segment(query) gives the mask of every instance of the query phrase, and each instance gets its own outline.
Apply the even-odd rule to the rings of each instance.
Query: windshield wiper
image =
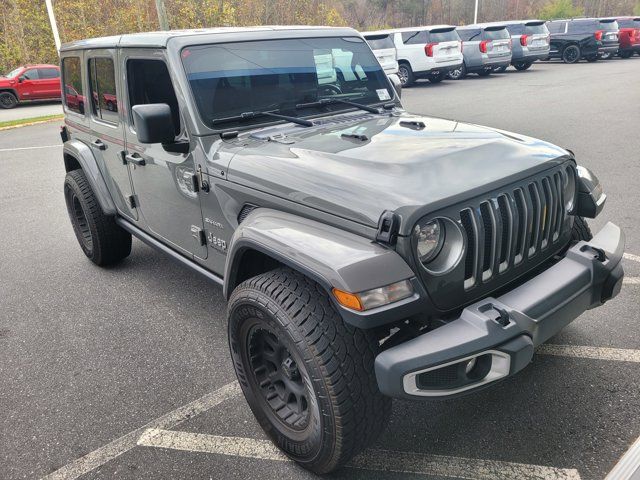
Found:
[[[379,108],[373,107],[355,102],[350,101],[339,98],[324,98],[313,102],[296,104],[295,108],[298,109],[309,108],[328,105],[335,104],[342,104],[352,106],[366,111],[372,113],[380,113]]]
[[[314,125],[311,121],[291,116],[279,114],[274,111],[259,111],[255,112],[244,112],[236,116],[213,119],[211,123],[214,125],[234,121],[244,121],[262,116],[266,116],[284,120],[304,126],[310,127]]]

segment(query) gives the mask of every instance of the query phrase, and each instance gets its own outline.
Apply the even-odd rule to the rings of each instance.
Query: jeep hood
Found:
[[[401,234],[407,234],[412,225],[407,225],[407,220],[519,180],[568,159],[570,154],[565,150],[542,141],[485,127],[436,118],[407,115],[381,115],[358,113],[314,120],[319,125],[309,128],[288,125],[267,128],[244,135],[237,139],[244,147],[229,161],[228,180],[376,228],[384,210],[396,211],[403,217]]]

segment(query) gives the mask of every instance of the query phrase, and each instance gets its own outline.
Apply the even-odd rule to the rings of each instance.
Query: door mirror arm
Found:
[[[186,140],[180,140],[172,142],[162,144],[163,149],[168,152],[185,154],[189,153],[190,149],[190,142]]]
[[[23,83],[25,79],[25,77],[21,76],[19,77],[18,78],[18,83]]]

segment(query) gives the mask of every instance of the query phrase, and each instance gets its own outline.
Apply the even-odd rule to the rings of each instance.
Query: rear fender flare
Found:
[[[105,215],[116,215],[116,208],[110,193],[91,149],[84,143],[78,140],[72,140],[65,142],[63,150],[65,161],[65,167],[68,172],[69,168],[66,158],[71,157],[75,159],[83,170],[100,205]]]

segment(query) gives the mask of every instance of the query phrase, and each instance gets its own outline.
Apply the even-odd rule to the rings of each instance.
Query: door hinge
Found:
[[[128,198],[128,200],[130,208],[137,208],[139,205],[137,197],[137,195],[130,195]]]
[[[199,185],[199,189],[203,191],[204,192],[209,192],[210,187],[208,181],[204,179],[204,175],[203,174],[201,165],[198,165],[197,170],[197,178]]]
[[[190,230],[191,230],[192,237],[194,237],[201,247],[202,246],[206,245],[206,238],[204,230],[198,226],[192,225]]]
[[[194,174],[189,177],[190,186],[193,192],[199,192],[200,190],[200,183],[198,174]]]

